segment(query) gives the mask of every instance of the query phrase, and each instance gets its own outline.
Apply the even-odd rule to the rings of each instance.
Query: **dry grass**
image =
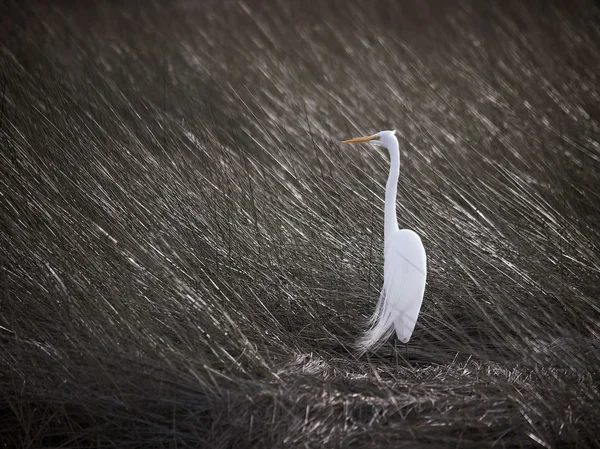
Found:
[[[504,2],[493,7],[477,2],[291,2],[178,1],[143,5],[132,2],[7,2],[1,23],[0,184],[0,447],[211,447],[346,447],[598,447],[600,391],[599,218],[600,144],[598,70],[600,63],[598,5],[583,0],[569,9],[556,2]],[[382,275],[383,191],[387,170],[385,153],[365,148],[340,148],[340,139],[394,127],[401,132],[400,224],[421,234],[429,257],[429,280],[421,316],[409,347],[410,364],[394,357],[389,346],[359,360],[352,347],[376,301]]]

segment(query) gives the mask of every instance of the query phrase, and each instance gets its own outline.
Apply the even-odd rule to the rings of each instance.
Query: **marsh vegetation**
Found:
[[[181,0],[172,2],[8,2],[4,5],[0,49],[0,447],[237,447],[597,447],[600,430],[599,274],[600,90],[600,8],[589,0],[567,7],[557,2],[482,2],[326,1],[218,2]],[[428,282],[421,315],[409,345],[409,363],[394,358],[390,344],[373,354],[357,358],[353,347],[377,301],[382,279],[383,197],[388,164],[384,150],[340,147],[339,140],[395,127],[399,132],[401,153],[398,222],[420,233],[428,253]]]

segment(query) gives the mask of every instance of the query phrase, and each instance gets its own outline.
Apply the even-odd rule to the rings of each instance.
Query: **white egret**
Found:
[[[426,256],[424,247],[419,236],[414,231],[406,229],[399,230],[397,219],[396,208],[397,186],[399,177],[400,165],[399,144],[394,131],[381,131],[371,136],[355,138],[343,141],[345,143],[369,142],[377,146],[383,146],[388,150],[390,158],[390,171],[386,186],[384,233],[384,283],[376,309],[369,322],[370,327],[356,344],[361,353],[376,349],[395,331],[398,339],[406,344],[412,335],[420,310],[424,294],[426,279]]]

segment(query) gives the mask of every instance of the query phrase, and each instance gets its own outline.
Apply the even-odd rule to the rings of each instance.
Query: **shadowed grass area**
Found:
[[[594,2],[581,0],[571,7],[543,1],[501,3],[423,1],[221,2],[181,0],[172,2],[7,2],[1,23],[0,71],[0,447],[208,447],[212,448],[255,447],[595,447],[599,446],[600,313],[599,292],[600,132],[599,115],[600,11]],[[388,167],[387,153],[367,146],[340,147],[341,139],[392,128],[399,129],[401,154],[398,214],[400,224],[421,234],[428,256],[428,281],[422,312],[409,345],[409,364],[389,346],[357,359],[353,346],[375,306],[382,280],[383,196]]]

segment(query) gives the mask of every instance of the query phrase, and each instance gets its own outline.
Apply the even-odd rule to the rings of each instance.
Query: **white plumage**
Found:
[[[426,273],[426,256],[420,237],[413,231],[404,229],[395,232],[390,237],[384,253],[384,283],[376,309],[369,322],[371,328],[362,336],[357,345],[360,352],[365,352],[376,347],[389,338],[394,330],[399,340],[404,343],[408,342],[413,332],[420,310],[425,289]]]
[[[400,164],[399,145],[394,131],[383,131],[374,135],[343,141],[348,143],[369,142],[388,148],[390,156],[390,172],[386,187],[384,239],[384,283],[376,309],[369,322],[370,327],[357,342],[357,347],[360,353],[376,349],[395,331],[398,339],[404,343],[410,341],[421,307],[425,289],[427,268],[425,249],[418,234],[411,230],[398,228],[396,213],[396,201]]]

